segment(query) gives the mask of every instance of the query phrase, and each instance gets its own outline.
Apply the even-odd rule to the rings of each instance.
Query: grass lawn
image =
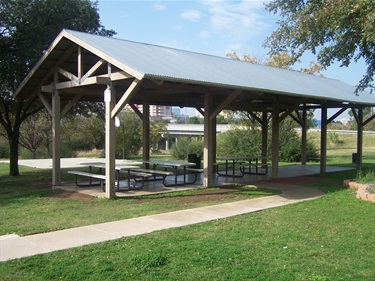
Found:
[[[319,175],[321,182],[314,182],[315,186],[323,188],[328,192],[319,199],[220,220],[128,238],[6,262],[0,264],[0,280],[375,280],[375,269],[373,265],[373,258],[375,251],[375,240],[372,219],[375,215],[375,204],[358,200],[351,189],[342,189],[342,179],[355,176],[354,171],[350,172]]]
[[[375,280],[375,270],[373,259],[375,252],[375,239],[373,221],[375,214],[375,204],[357,199],[353,190],[342,188],[343,179],[356,178],[356,170],[343,172],[318,175],[319,180],[304,184],[327,192],[319,199],[220,220],[132,237],[0,263],[0,280],[312,280],[316,281],[341,280]],[[240,187],[236,186],[212,200],[184,200],[188,198],[202,198],[201,190],[146,197],[111,200],[77,196],[50,190],[51,170],[39,170],[21,167],[22,177],[12,178],[7,176],[7,165],[0,164],[0,235],[14,232],[22,235],[88,224],[158,213],[274,194],[271,190],[254,190],[247,186]],[[341,143],[329,145],[328,156],[329,165],[351,166],[351,153],[355,153],[352,138],[340,135]],[[375,169],[375,143],[371,137],[364,150],[366,168]],[[62,176],[63,181],[71,180],[64,169]],[[221,193],[221,188],[204,191]]]
[[[51,189],[51,171],[26,168],[22,167],[21,177],[0,176],[0,203],[1,207],[0,220],[1,224],[0,235],[15,233],[19,235],[26,235],[98,223],[173,211],[229,202],[276,194],[280,192],[266,189],[257,189],[252,186],[244,186],[234,185],[230,187],[220,188],[199,189],[155,195],[120,198],[115,200],[101,199],[77,193]],[[61,177],[63,181],[73,181],[72,176],[67,174],[67,170],[63,170]],[[6,171],[7,164],[0,164],[0,171]]]

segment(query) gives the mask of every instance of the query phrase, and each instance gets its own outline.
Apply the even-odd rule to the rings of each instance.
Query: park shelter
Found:
[[[214,165],[216,158],[216,117],[223,109],[248,111],[259,123],[262,130],[262,156],[267,156],[267,123],[272,122],[272,142],[271,169],[273,177],[278,177],[278,160],[279,124],[286,116],[290,116],[302,126],[302,164],[306,164],[306,110],[313,108],[320,108],[322,113],[320,160],[320,170],[325,173],[326,165],[326,153],[327,125],[347,109],[352,109],[358,125],[357,150],[359,167],[362,159],[362,129],[375,115],[363,117],[363,108],[375,106],[375,96],[365,92],[355,95],[355,87],[337,80],[319,77],[303,73],[176,49],[106,37],[68,30],[63,30],[56,38],[16,91],[15,96],[21,98],[39,98],[52,116],[53,128],[53,186],[60,186],[60,120],[77,101],[105,102],[106,116],[106,195],[109,199],[115,195],[115,118],[126,105],[130,105],[143,121],[143,159],[147,161],[150,157],[149,129],[149,105],[163,105],[196,108],[204,117],[204,152],[203,156],[204,186],[208,187],[212,184]],[[330,118],[327,113],[329,108],[336,110]],[[139,111],[137,105],[143,105],[143,112]]]

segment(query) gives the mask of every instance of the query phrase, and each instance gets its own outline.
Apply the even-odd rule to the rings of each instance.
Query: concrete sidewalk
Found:
[[[104,223],[45,233],[21,237],[15,234],[0,236],[0,261],[4,261],[76,247],[96,243],[107,241],[130,236],[139,235],[165,229],[179,227],[254,212],[295,203],[320,197],[323,193],[315,189],[293,185],[262,183],[258,182],[256,186],[281,190],[283,194],[241,201],[166,213],[160,214]]]

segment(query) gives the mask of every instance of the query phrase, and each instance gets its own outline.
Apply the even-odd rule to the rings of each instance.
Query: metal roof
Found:
[[[42,80],[45,75],[52,76],[47,63],[55,56],[54,63],[59,56],[53,52],[58,47],[68,49],[68,43],[63,47],[64,40],[81,46],[93,54],[110,62],[120,69],[139,79],[143,78],[192,84],[219,87],[264,93],[269,93],[278,96],[286,95],[290,97],[296,97],[317,100],[333,101],[343,103],[359,104],[371,106],[375,106],[375,95],[365,92],[355,95],[355,87],[341,81],[283,69],[261,65],[220,57],[165,47],[100,36],[69,30],[63,30],[46,53],[17,90],[16,94],[26,94]]]

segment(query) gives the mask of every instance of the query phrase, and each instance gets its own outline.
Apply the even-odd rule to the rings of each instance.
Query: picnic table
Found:
[[[157,160],[147,160],[142,162],[145,164],[152,165],[152,170],[157,171],[158,168],[164,169],[166,172],[169,168],[173,171],[174,181],[171,183],[167,181],[167,176],[162,179],[163,181],[164,186],[177,186],[181,185],[192,184],[196,182],[197,178],[197,173],[201,172],[204,170],[202,169],[195,169],[190,167],[197,165],[194,163],[187,162],[181,161],[177,161]],[[194,180],[191,181],[187,181],[187,173],[188,173],[192,172],[196,175],[195,176]],[[179,181],[178,178],[179,175],[182,175],[183,179],[182,181]]]
[[[216,171],[218,175],[222,176],[231,177],[242,177],[246,174],[252,174],[263,175],[267,174],[268,169],[267,164],[263,164],[262,161],[266,157],[258,156],[235,156],[231,157],[219,157],[216,159],[225,162],[219,163],[214,163],[217,167]],[[219,168],[220,165],[224,165],[226,169],[220,170]]]
[[[127,187],[130,189],[139,189],[143,188],[145,178],[153,175],[145,173],[136,170],[140,167],[135,165],[141,165],[143,162],[129,161],[124,161],[122,160],[115,164],[117,189],[118,191],[120,188],[120,179],[121,181],[120,173],[125,173],[127,181]],[[99,184],[93,180],[97,179],[105,192],[104,183],[105,179],[105,175],[103,175],[103,171],[106,167],[105,162],[85,162],[80,164],[89,168],[89,172],[73,171],[67,172],[76,176],[76,185],[81,187],[86,186],[94,186]],[[131,178],[142,177],[142,185],[131,184]],[[78,176],[90,178],[88,183],[78,183]],[[98,168],[98,170],[94,171],[95,168]]]

